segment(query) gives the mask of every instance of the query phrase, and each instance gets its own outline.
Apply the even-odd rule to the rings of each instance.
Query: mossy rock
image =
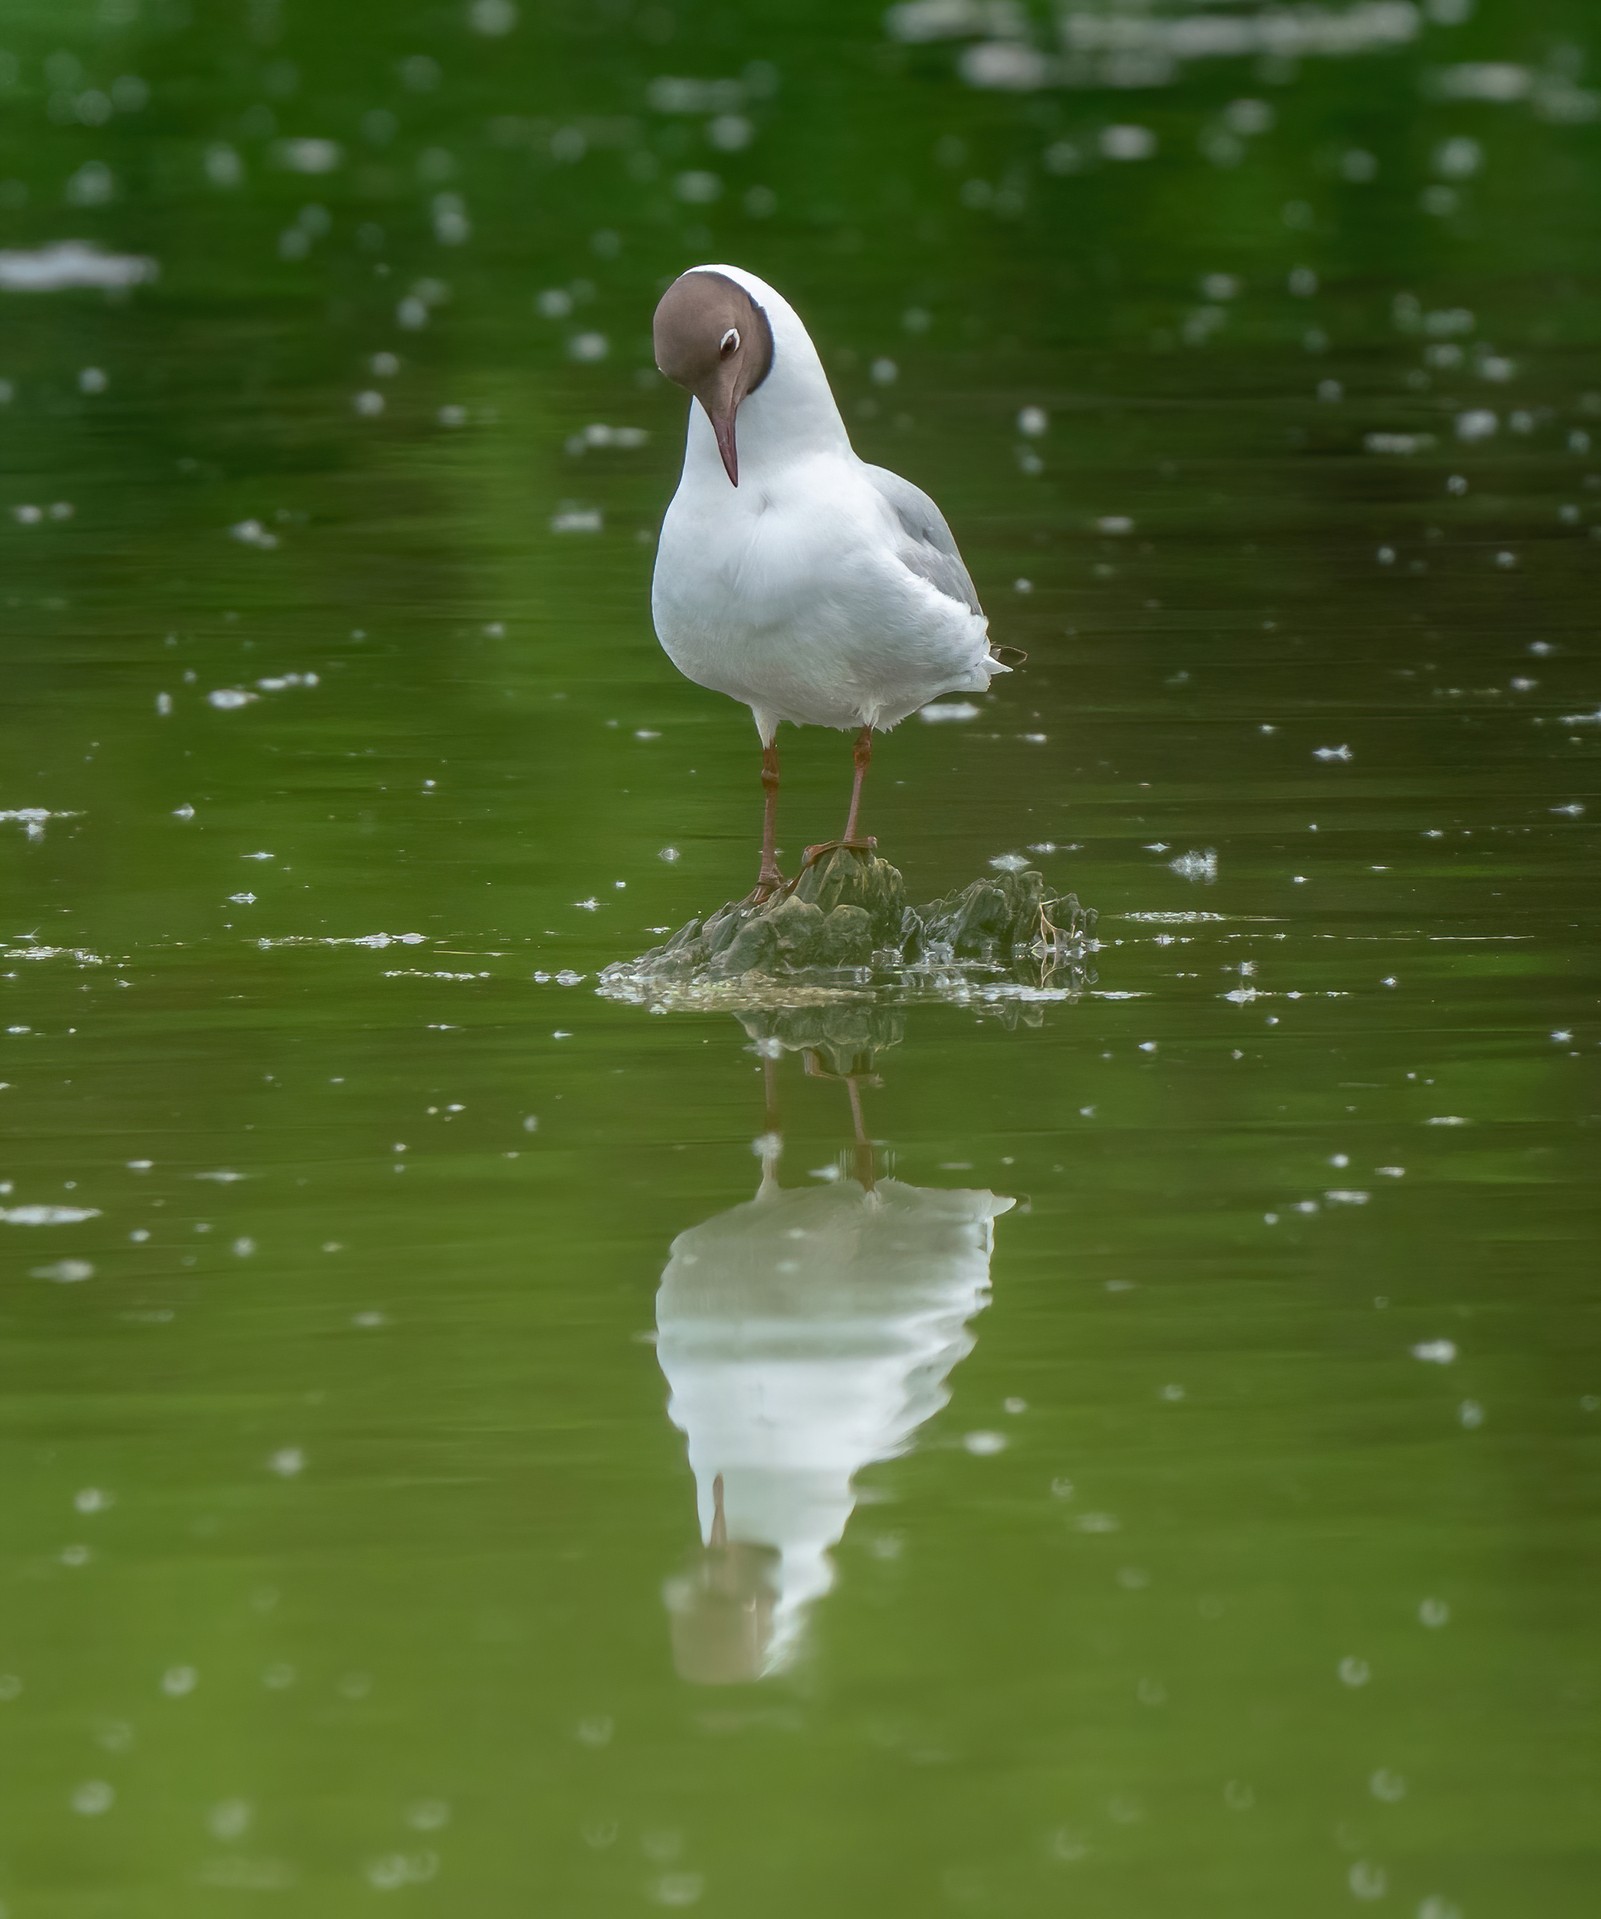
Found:
[[[884,859],[839,848],[815,862],[769,901],[733,901],[703,919],[694,919],[639,959],[605,968],[601,983],[625,990],[651,986],[726,986],[733,981],[796,980],[865,982],[873,969],[899,970],[969,961],[1008,967],[1027,959],[1050,959],[1092,929],[1095,913],[1080,907],[1075,895],[1055,897],[1038,871],[996,872],[925,906],[909,906],[902,873]]]

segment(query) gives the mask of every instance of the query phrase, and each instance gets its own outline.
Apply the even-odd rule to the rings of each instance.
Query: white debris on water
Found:
[[[385,978],[423,978],[454,982],[469,982],[493,977],[488,971],[466,972],[412,968],[386,969]]]
[[[1115,124],[1102,128],[1099,138],[1099,148],[1105,158],[1122,162],[1145,160],[1153,156],[1157,149],[1157,137],[1153,131],[1142,126],[1129,124]]]
[[[647,82],[646,101],[650,109],[659,113],[699,115],[733,110],[745,104],[747,95],[746,82],[738,78],[703,78],[660,75]]]
[[[257,939],[257,946],[264,949],[301,946],[354,946],[381,949],[393,944],[416,945],[424,943],[427,936],[417,933],[391,934],[381,932],[363,936],[338,937],[328,936],[287,936]]]
[[[674,180],[674,191],[679,199],[690,205],[710,205],[722,196],[724,185],[722,177],[710,169],[696,168],[679,173]]]
[[[0,290],[32,293],[76,289],[122,290],[153,281],[158,277],[158,262],[147,256],[108,253],[93,243],[73,239],[56,242],[30,250],[14,249],[0,250]]]
[[[997,39],[981,41],[964,49],[958,57],[957,66],[960,76],[968,85],[982,89],[1016,92],[1034,91],[1052,84],[1059,78],[1059,64],[1038,49],[1021,41]]]
[[[59,1284],[81,1283],[93,1278],[95,1269],[90,1261],[79,1259],[63,1259],[56,1262],[31,1269],[31,1276]]]
[[[1455,429],[1458,439],[1466,443],[1478,443],[1493,437],[1499,430],[1499,417],[1494,411],[1487,409],[1469,409],[1456,417]]]
[[[0,1222],[25,1226],[44,1226],[80,1223],[101,1216],[100,1209],[44,1204],[26,1204],[18,1207],[0,1208]]]
[[[590,448],[636,449],[648,443],[649,435],[646,429],[632,426],[613,426],[602,423],[592,423],[566,442],[568,452],[579,455]]]
[[[344,152],[339,142],[327,138],[313,137],[279,139],[271,148],[272,158],[280,168],[306,174],[326,174],[337,170],[343,164]]]
[[[515,0],[471,0],[467,12],[469,24],[474,31],[487,37],[501,37],[512,32],[518,22],[519,10]]]
[[[55,810],[43,808],[18,808],[14,809],[0,809],[0,822],[11,822],[21,825],[28,839],[34,841],[43,840],[48,821],[82,817],[76,810]]]
[[[214,708],[221,711],[237,710],[259,699],[260,695],[255,691],[236,688],[213,689],[205,695],[206,702]]]
[[[1020,0],[903,0],[887,9],[884,25],[890,36],[904,43],[913,44],[988,34],[1001,37],[1023,34],[1028,28],[1028,14]]]
[[[1363,444],[1367,452],[1384,455],[1409,456],[1432,447],[1436,444],[1435,435],[1428,433],[1408,433],[1375,431],[1365,434]]]
[[[1459,1354],[1455,1343],[1445,1338],[1415,1344],[1411,1349],[1412,1356],[1422,1362],[1439,1365],[1448,1365],[1454,1362]]]
[[[100,966],[108,963],[107,958],[88,949],[59,947],[27,940],[23,944],[0,948],[0,960],[13,961],[45,961],[65,959],[81,967]]]
[[[1323,762],[1350,762],[1354,756],[1351,748],[1347,743],[1335,746],[1320,747],[1313,750],[1313,757]]]
[[[1505,62],[1465,62],[1437,70],[1432,77],[1432,91],[1441,98],[1509,103],[1527,98],[1533,87],[1534,77],[1528,68]]]
[[[973,720],[979,716],[981,709],[971,702],[957,701],[932,704],[920,709],[920,717],[925,721],[933,723]]]
[[[1170,871],[1186,880],[1208,884],[1214,883],[1218,875],[1218,855],[1215,849],[1188,851],[1177,856],[1168,863]]]
[[[560,510],[551,517],[549,524],[550,530],[555,533],[596,533],[603,529],[603,515],[599,508],[569,506]]]
[[[1358,0],[1356,5],[1338,8],[1315,4],[1268,8],[1259,13],[1193,13],[1172,18],[1074,9],[1061,20],[1062,42],[1070,54],[1103,56],[1126,64],[1137,55],[1152,63],[1153,76],[1170,79],[1170,64],[1205,59],[1341,57],[1410,44],[1421,30],[1420,9],[1410,0]]]
[[[228,530],[231,536],[242,543],[264,550],[275,549],[279,543],[278,536],[272,532],[258,519],[247,519],[231,526]]]

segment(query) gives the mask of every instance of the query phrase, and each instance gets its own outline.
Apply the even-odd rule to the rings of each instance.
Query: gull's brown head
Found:
[[[698,399],[711,422],[730,483],[738,485],[735,420],[740,404],[767,376],[773,357],[772,333],[766,315],[746,291],[722,273],[692,270],[673,282],[658,304],[653,323],[654,352],[658,370]]]

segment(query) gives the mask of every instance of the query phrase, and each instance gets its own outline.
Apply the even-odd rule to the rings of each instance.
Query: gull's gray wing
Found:
[[[934,501],[914,484],[891,471],[864,463],[865,475],[896,516],[903,536],[897,554],[907,568],[952,600],[981,616],[982,611],[975,585],[963,561],[950,528]]]

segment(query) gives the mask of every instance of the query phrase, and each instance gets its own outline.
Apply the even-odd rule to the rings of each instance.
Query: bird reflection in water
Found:
[[[949,1400],[948,1375],[975,1344],[969,1322],[988,1301],[994,1220],[1016,1202],[986,1191],[921,1188],[879,1175],[861,1104],[871,1056],[841,1059],[840,1049],[782,1037],[783,1018],[748,1022],[764,1056],[768,1110],[756,1196],[678,1236],[657,1294],[657,1355],[670,1392],[668,1416],[685,1436],[695,1479],[702,1546],[665,1588],[675,1663],[684,1680],[713,1685],[755,1681],[786,1668],[800,1651],[809,1610],[834,1582],[829,1553],[843,1536],[856,1502],[855,1477],[865,1466],[906,1452],[919,1428]],[[828,1183],[781,1186],[775,1055],[787,1045],[805,1052],[807,1071],[841,1079],[854,1125],[849,1172]]]

